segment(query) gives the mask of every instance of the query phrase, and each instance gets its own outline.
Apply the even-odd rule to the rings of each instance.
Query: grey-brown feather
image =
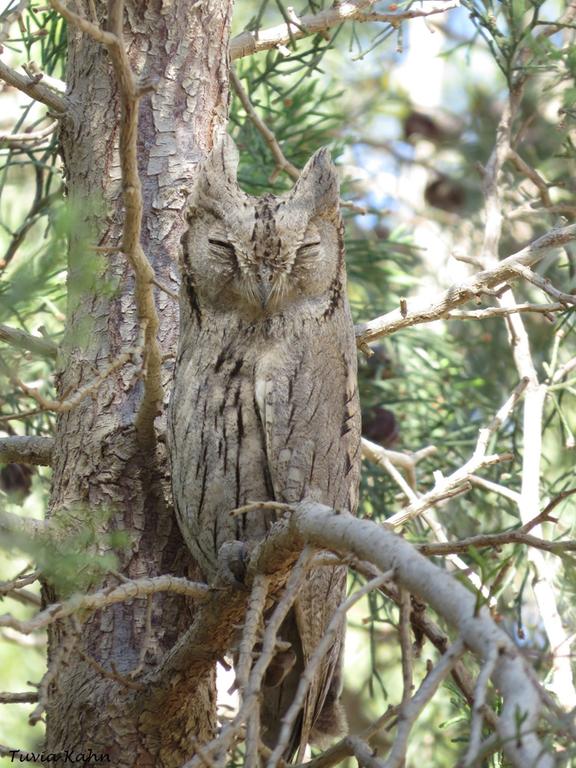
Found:
[[[231,540],[253,543],[265,536],[275,514],[256,512],[232,518],[228,511],[249,501],[274,499],[294,503],[308,496],[331,506],[357,509],[360,454],[360,413],[357,388],[355,339],[347,298],[338,181],[327,150],[321,150],[312,157],[292,191],[283,197],[252,198],[240,191],[236,181],[237,153],[231,140],[226,139],[208,156],[191,199],[190,226],[183,238],[183,283],[180,342],[169,417],[169,441],[176,512],[185,540],[208,582],[216,576],[219,547]],[[294,664],[282,681],[263,693],[264,740],[272,745],[278,736],[280,720],[291,700],[303,669],[345,594],[345,569],[324,567],[309,572],[281,634],[296,647]],[[340,664],[344,631],[343,627],[313,682],[289,752],[308,742],[315,723],[328,733],[339,717]]]

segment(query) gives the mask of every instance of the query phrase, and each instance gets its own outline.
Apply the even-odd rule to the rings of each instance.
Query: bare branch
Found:
[[[445,555],[467,551],[472,548],[496,548],[509,543],[519,543],[556,554],[576,551],[576,541],[551,541],[528,534],[518,530],[494,534],[482,534],[455,541],[450,541],[438,543],[431,543],[416,545],[417,549],[424,554],[431,556]]]
[[[410,501],[414,501],[417,497],[415,493],[416,485],[416,468],[418,463],[437,452],[437,448],[433,446],[427,446],[417,451],[410,453],[404,453],[385,448],[363,437],[361,441],[362,456],[375,463],[380,465],[389,473],[405,494]],[[406,472],[407,483],[394,468],[399,467]]]
[[[24,605],[32,605],[38,609],[41,605],[41,599],[37,594],[28,590],[19,588],[21,589],[6,590],[2,590],[1,594],[5,597],[9,598]]]
[[[356,755],[353,737],[347,736],[323,752],[322,754],[306,763],[301,764],[296,768],[330,768],[333,766],[341,764],[346,757]],[[363,731],[360,735],[361,742],[368,742],[396,717],[399,708],[395,706],[390,706],[387,711]]]
[[[400,588],[400,612],[399,631],[402,656],[402,665],[403,687],[401,706],[405,706],[411,697],[413,685],[413,668],[412,647],[410,633],[411,600],[409,592],[407,590]]]
[[[15,148],[35,146],[42,143],[52,136],[58,126],[58,122],[56,120],[41,130],[18,133],[0,133],[0,147],[10,147]]]
[[[356,326],[357,342],[365,344],[404,328],[441,319],[449,312],[467,302],[474,300],[488,288],[492,288],[518,278],[517,267],[534,265],[551,250],[576,240],[576,223],[569,226],[552,230],[516,253],[500,261],[489,269],[483,270],[462,282],[451,286],[439,296],[431,300],[427,297],[417,297],[407,301],[407,311],[405,316],[397,309],[368,322]]]
[[[23,68],[29,76],[34,82],[43,82],[43,83],[57,92],[62,93],[66,93],[67,86],[66,82],[45,73],[35,61],[31,60],[24,64]]]
[[[355,736],[348,736],[347,743],[357,761],[360,768],[383,768],[384,762],[375,757],[374,751],[361,739]]]
[[[563,292],[558,289],[546,278],[533,271],[530,267],[519,264],[514,267],[518,275],[524,278],[542,290],[557,302],[565,306],[576,305],[576,295]]]
[[[38,580],[40,576],[39,572],[35,571],[28,573],[24,571],[16,577],[10,580],[0,582],[0,594],[5,594],[11,590],[18,589],[28,586]]]
[[[435,486],[400,512],[392,516],[386,521],[387,525],[394,526],[402,525],[408,520],[421,514],[429,507],[450,496],[469,488],[469,477],[481,468],[510,459],[510,455],[486,455],[490,439],[507,419],[527,386],[527,380],[522,380],[494,417],[489,425],[480,430],[475,449],[473,454],[467,462],[447,477],[440,476],[436,478]]]
[[[10,436],[4,438],[0,437],[0,463],[6,464],[13,463],[29,464],[33,465],[50,466],[52,459],[52,453],[54,442],[52,438],[36,436]]]
[[[483,309],[466,311],[455,310],[446,313],[443,319],[456,319],[460,320],[471,319],[477,320],[495,317],[506,317],[512,314],[519,313],[532,313],[550,315],[555,312],[561,312],[566,310],[566,303],[560,303],[539,305],[528,303],[524,303],[509,307],[491,307]],[[576,304],[576,295],[572,299]]]
[[[23,536],[31,540],[46,531],[47,527],[46,521],[29,518],[14,514],[9,513],[0,509],[0,534],[12,536]]]
[[[29,620],[19,620],[9,614],[0,615],[0,627],[10,627],[24,634],[28,634],[42,628],[46,627],[54,622],[79,612],[91,612],[113,604],[130,600],[143,598],[161,592],[169,592],[186,596],[199,600],[205,599],[209,591],[208,585],[192,582],[186,579],[165,575],[156,577],[130,580],[114,588],[105,588],[91,594],[74,596],[63,602],[53,604]]]
[[[252,104],[248,95],[232,66],[229,73],[232,84],[245,110],[247,115],[264,138],[276,162],[276,171],[283,171],[294,180],[298,180],[302,171],[288,161],[284,155],[274,133],[259,116]],[[366,214],[366,209],[349,201],[341,200],[340,205],[361,214]]]
[[[0,28],[0,44],[2,44],[9,39],[10,28],[13,23],[21,20],[22,15],[27,8],[29,0],[19,0],[18,5],[8,12],[4,11],[3,16],[4,17]]]
[[[0,744],[0,757],[8,757],[12,758],[20,753],[20,749],[18,748],[13,749],[4,745]]]
[[[309,545],[346,554],[350,553],[362,560],[368,560],[383,572],[390,568],[395,568],[395,580],[412,594],[441,614],[460,633],[463,643],[483,659],[487,659],[496,643],[502,650],[492,678],[504,697],[504,704],[497,726],[505,753],[512,764],[519,767],[538,763],[540,768],[552,768],[554,761],[551,755],[545,751],[536,733],[541,704],[539,689],[529,673],[529,665],[517,651],[511,639],[495,625],[486,607],[478,611],[475,595],[447,573],[415,553],[408,542],[369,520],[358,519],[341,511],[337,514],[328,507],[309,501],[304,501],[296,506],[288,522],[293,535],[302,537]],[[516,739],[519,717],[523,717],[523,739]]]
[[[253,106],[251,101],[233,67],[231,67],[229,75],[233,86],[244,108],[248,117],[252,121],[267,143],[279,169],[285,171],[292,179],[297,180],[300,175],[300,170],[287,160],[282,151],[274,134],[259,116]]]
[[[528,165],[524,159],[510,146],[508,153],[509,159],[513,162],[517,169],[533,182],[539,191],[543,206],[548,207],[552,205],[548,185],[546,182],[535,169]]]
[[[298,40],[315,34],[324,33],[346,21],[357,21],[361,22],[378,21],[397,26],[404,20],[441,13],[457,7],[458,2],[450,2],[425,10],[415,9],[392,14],[370,14],[366,12],[377,0],[348,0],[319,13],[300,16],[294,15],[294,22],[289,25],[283,24],[263,30],[245,31],[233,38],[230,43],[230,51],[231,61],[262,51],[286,45]]]
[[[483,716],[487,692],[489,681],[493,674],[500,652],[498,645],[494,645],[488,657],[483,665],[477,680],[474,695],[474,704],[470,730],[469,743],[464,762],[465,767],[473,765],[480,748],[482,737]]]
[[[402,703],[398,717],[398,729],[391,753],[383,764],[384,768],[401,768],[404,764],[410,731],[420,713],[436,692],[443,681],[450,673],[465,651],[464,643],[459,639],[444,653],[436,665],[426,677],[414,697]]]
[[[39,336],[34,336],[18,329],[15,329],[5,325],[0,325],[0,341],[4,342],[13,347],[23,350],[32,352],[34,354],[50,359],[56,359],[58,351],[58,346],[50,340]]]
[[[503,485],[495,483],[479,476],[475,475],[471,475],[469,479],[472,485],[480,487],[484,489],[501,495],[517,504],[520,497],[518,493],[510,489]]]
[[[25,93],[35,100],[47,105],[52,111],[56,117],[64,116],[68,109],[68,100],[60,95],[45,84],[41,82],[36,82],[32,79],[15,71],[0,60],[0,79],[12,86]]]
[[[35,703],[38,698],[37,692],[31,691],[29,692],[0,692],[0,704],[23,703]]]
[[[114,46],[118,44],[118,40],[115,34],[103,30],[96,24],[91,22],[84,17],[70,10],[59,0],[50,0],[51,6],[71,24],[90,36],[96,41],[108,46]]]
[[[236,684],[242,691],[248,683],[249,674],[253,659],[253,652],[261,622],[269,587],[269,578],[264,575],[257,575],[254,580],[245,620],[244,627],[239,647],[238,661],[236,667]]]
[[[23,393],[30,397],[40,405],[42,410],[60,413],[65,413],[72,410],[84,399],[96,391],[104,381],[110,377],[113,373],[129,363],[139,354],[139,349],[132,349],[123,353],[103,371],[90,382],[76,391],[73,396],[66,400],[52,400],[44,397],[37,389],[29,387],[16,376],[8,372],[9,377],[15,386],[19,387]]]

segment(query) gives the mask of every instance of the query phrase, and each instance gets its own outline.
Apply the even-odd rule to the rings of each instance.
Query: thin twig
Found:
[[[489,655],[483,665],[478,678],[474,693],[474,703],[470,728],[469,742],[464,761],[465,768],[469,768],[475,761],[480,748],[482,737],[483,718],[487,692],[489,683],[500,654],[500,648],[496,644],[491,650]]]
[[[566,310],[566,303],[559,303],[539,305],[528,303],[522,304],[517,304],[513,307],[493,307],[477,310],[453,310],[446,313],[441,319],[452,319],[463,320],[470,319],[479,320],[496,317],[505,317],[517,313],[530,313],[551,315],[555,312],[561,312]],[[573,296],[573,303],[576,303],[576,296]]]
[[[73,396],[66,400],[53,400],[46,398],[35,388],[29,387],[14,374],[8,376],[14,384],[21,389],[23,393],[30,397],[38,403],[43,411],[50,411],[58,413],[65,413],[70,411],[77,407],[83,399],[94,393],[112,374],[125,365],[133,361],[134,357],[138,355],[138,350],[130,350],[123,353],[101,373],[90,382],[76,391]]]
[[[530,282],[539,288],[557,302],[566,306],[564,307],[576,304],[576,295],[563,292],[554,286],[551,281],[535,272],[530,267],[520,264],[516,264],[514,270],[517,274]]]
[[[463,641],[460,637],[442,656],[426,677],[413,697],[401,706],[398,718],[398,728],[392,749],[384,764],[384,768],[399,768],[404,765],[409,736],[414,723],[421,712],[436,692],[443,681],[450,673],[465,651],[465,646]]]
[[[497,548],[510,543],[521,544],[560,555],[566,552],[576,552],[576,541],[572,540],[566,541],[549,541],[517,530],[495,534],[481,534],[460,540],[437,543],[429,543],[416,545],[417,549],[424,554],[430,556],[442,556],[457,553],[464,553],[472,549],[491,548]]]
[[[52,136],[58,126],[57,121],[53,121],[50,125],[43,129],[33,131],[18,133],[0,133],[0,148],[6,147],[15,148],[22,148],[24,145],[27,148],[40,144]]]
[[[285,171],[292,179],[297,180],[300,175],[300,170],[286,159],[279,145],[275,135],[258,115],[251,102],[249,97],[242,84],[233,67],[231,67],[229,74],[233,86],[247,115],[264,138],[269,147],[279,169]]]
[[[375,752],[369,746],[369,745],[360,738],[355,736],[349,736],[347,742],[360,768],[383,768],[384,763],[375,756]]]
[[[401,704],[403,706],[407,704],[411,697],[413,685],[413,669],[412,648],[410,632],[411,599],[408,591],[400,588],[399,632],[402,661],[402,668],[403,688]]]
[[[26,692],[0,692],[0,704],[25,703],[35,703],[38,699],[38,693],[33,691]]]
[[[389,526],[400,526],[410,519],[421,514],[429,507],[437,503],[453,491],[457,491],[464,483],[468,483],[470,475],[474,474],[481,468],[510,459],[512,457],[505,455],[486,455],[490,438],[494,435],[511,413],[527,386],[527,382],[523,379],[516,387],[510,396],[496,414],[489,425],[480,430],[476,445],[472,456],[466,463],[447,477],[437,478],[434,488],[400,512],[390,517],[386,522]]]
[[[239,645],[238,661],[236,665],[236,685],[243,692],[248,682],[249,674],[253,659],[253,652],[259,630],[261,626],[263,613],[269,586],[269,579],[266,575],[258,574],[254,580],[248,605],[241,639]]]
[[[490,481],[485,478],[473,474],[468,478],[473,485],[498,494],[512,501],[517,504],[519,499],[519,495],[518,492],[512,490],[503,485]]]

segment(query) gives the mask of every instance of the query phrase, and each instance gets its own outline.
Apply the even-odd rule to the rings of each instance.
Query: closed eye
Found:
[[[211,250],[215,255],[236,258],[236,254],[234,246],[228,241],[214,238],[209,238],[208,241]]]
[[[318,255],[321,242],[319,241],[312,241],[302,244],[297,250],[297,258],[300,262],[309,260],[313,259]]]

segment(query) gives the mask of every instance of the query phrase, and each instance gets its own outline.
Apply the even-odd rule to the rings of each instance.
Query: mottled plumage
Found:
[[[329,505],[357,509],[360,450],[360,415],[357,388],[355,339],[347,298],[338,180],[327,150],[319,150],[309,161],[292,191],[283,196],[250,197],[240,190],[236,182],[237,152],[230,139],[225,139],[208,155],[191,198],[190,226],[183,238],[183,289],[181,333],[170,412],[169,435],[175,505],[183,536],[208,582],[215,577],[221,544],[235,539],[249,544],[264,537],[275,515],[261,512],[231,518],[228,511],[251,500],[298,501],[307,496]],[[275,743],[281,716],[291,702],[301,672],[345,593],[345,569],[322,567],[310,572],[282,629],[281,636],[292,644],[286,676],[264,690],[262,719],[267,743]],[[339,719],[339,671],[344,627],[315,679],[291,746],[291,753],[310,738],[311,730],[329,732]]]

